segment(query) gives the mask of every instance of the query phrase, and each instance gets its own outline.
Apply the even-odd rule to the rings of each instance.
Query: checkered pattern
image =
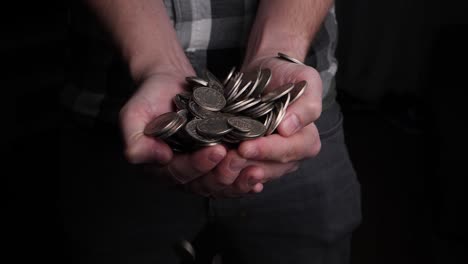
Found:
[[[181,45],[195,70],[200,74],[203,69],[208,69],[218,76],[225,76],[232,66],[240,66],[243,57],[249,31],[255,17],[258,1],[254,0],[164,0],[167,11],[176,31]],[[99,120],[115,122],[119,110],[135,89],[122,62],[118,61],[116,53],[110,55],[108,47],[96,44],[96,38],[93,34],[85,33],[88,29],[81,29],[82,34],[88,36],[88,40],[76,47],[81,51],[74,62],[71,78],[62,95],[62,103],[74,112]],[[318,70],[322,78],[324,90],[324,104],[334,98],[334,78],[337,68],[337,62],[334,56],[337,38],[337,26],[333,7],[329,12],[320,30],[317,34],[305,62]]]

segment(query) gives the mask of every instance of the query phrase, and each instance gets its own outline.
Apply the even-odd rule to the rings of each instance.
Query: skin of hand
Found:
[[[126,150],[125,155],[130,162],[136,164],[146,163],[147,165],[156,167],[158,172],[164,172],[169,175],[178,183],[185,183],[210,171],[226,156],[226,149],[221,145],[214,146],[202,149],[192,153],[180,153],[174,154],[168,145],[160,139],[147,136],[143,134],[144,127],[154,118],[166,112],[174,111],[172,99],[178,93],[182,93],[186,75],[174,73],[158,73],[145,78],[138,90],[131,98],[122,109],[120,113],[121,126],[126,145]]]
[[[192,154],[174,154],[167,145],[160,140],[143,135],[145,125],[160,114],[173,110],[171,106],[173,96],[181,91],[183,82],[186,76],[193,75],[193,71],[178,42],[176,34],[167,16],[162,1],[145,0],[139,1],[113,0],[86,0],[113,35],[126,61],[135,80],[141,83],[140,87],[120,112],[120,121],[125,144],[125,153],[128,160],[133,164],[150,163],[160,166],[180,183],[194,182],[191,186],[201,185],[205,189],[216,185],[215,192],[219,189],[217,184],[221,182],[223,186],[244,186],[246,182],[257,181],[251,191],[261,191],[261,182],[297,168],[296,160],[310,155],[309,151],[288,151],[295,154],[262,156],[266,149],[251,144],[241,145],[238,151],[228,150],[221,145],[206,148]],[[330,3],[330,0],[295,0],[291,1],[271,0],[261,2],[255,23],[249,39],[245,65],[256,66],[254,62],[261,61],[256,59],[281,52],[303,59],[314,34]],[[297,115],[287,114],[285,120],[278,129],[282,137],[294,138],[292,130],[288,130],[288,116],[297,116],[300,125],[308,128],[296,128],[296,134],[305,129],[316,130],[315,126],[306,126],[318,116],[316,110],[304,117],[300,108],[292,105],[291,110],[297,108]],[[294,70],[288,66],[267,65],[271,62],[266,62],[265,67],[272,68],[274,77],[291,71],[287,78],[296,79],[303,74],[299,68]],[[252,148],[258,150],[259,155],[248,159]],[[305,78],[309,83],[308,91],[317,89],[311,80]],[[271,140],[277,144],[281,138],[271,136]],[[310,91],[301,97],[316,97]],[[274,73],[279,70],[285,70],[285,73]],[[302,105],[299,99],[294,105]]]
[[[125,144],[125,156],[130,163],[137,164],[145,164],[148,171],[157,171],[156,177],[161,177],[161,172],[172,177],[177,183],[185,183],[212,170],[226,154],[226,150],[222,145],[210,147],[190,154],[174,154],[170,148],[163,141],[143,134],[145,126],[154,118],[164,113],[174,110],[172,104],[173,97],[182,90],[187,76],[196,75],[179,42],[173,26],[167,14],[163,1],[145,0],[134,1],[122,0],[86,0],[92,10],[110,33],[129,67],[130,72],[134,80],[139,84],[139,88],[120,111],[120,120],[121,130]]]
[[[320,151],[321,144],[317,129],[313,122],[320,116],[322,104],[322,84],[318,72],[310,66],[295,64],[270,56],[258,59],[244,68],[247,72],[258,67],[272,69],[272,78],[267,88],[266,92],[276,88],[286,83],[295,83],[306,79],[308,84],[304,94],[296,101],[288,107],[287,113],[277,129],[277,133],[268,136],[242,142],[237,149],[228,150],[226,157],[211,171],[189,183],[191,190],[202,195],[211,195],[217,197],[234,197],[251,192],[257,193],[262,191],[264,183],[280,177],[297,169],[301,160],[313,157]]]
[[[307,81],[308,86],[302,97],[289,106],[285,117],[277,129],[278,134],[247,141],[241,144],[237,150],[229,150],[226,156],[213,170],[189,183],[189,188],[193,191],[202,195],[211,195],[217,197],[232,197],[251,192],[257,193],[263,191],[263,183],[282,176],[297,169],[301,160],[315,156],[320,151],[321,145],[317,129],[313,123],[320,115],[322,108],[322,85],[320,77],[317,71],[311,67],[291,63],[275,58],[278,52],[287,54],[299,60],[303,61],[317,31],[332,4],[332,0],[269,0],[260,2],[254,23],[250,34],[243,65],[241,71],[248,71],[260,67],[270,68],[272,72],[272,79],[268,87],[273,89],[289,82]]]

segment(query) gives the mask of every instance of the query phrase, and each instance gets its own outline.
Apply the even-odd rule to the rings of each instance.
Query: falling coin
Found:
[[[305,65],[305,64],[297,59],[294,58],[287,55],[283,53],[278,52],[278,57],[288,61],[291,62],[301,65]]]

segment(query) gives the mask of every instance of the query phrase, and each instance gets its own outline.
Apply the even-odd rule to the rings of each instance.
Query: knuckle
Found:
[[[296,150],[292,148],[289,148],[287,152],[280,156],[279,161],[280,163],[285,164],[290,162],[296,159],[297,155],[296,154]]]
[[[243,194],[243,193],[247,193],[249,190],[247,185],[249,184],[244,183],[244,184],[239,181],[234,184],[233,189],[235,192]]]
[[[208,171],[207,170],[203,164],[202,162],[198,162],[192,159],[191,161],[190,159],[191,166],[190,166],[192,170],[193,174],[199,175],[202,174],[203,174]]]
[[[231,177],[224,175],[220,174],[222,175],[217,175],[216,179],[216,183],[220,186],[226,187],[231,185],[234,181],[233,182],[233,177]]]
[[[311,101],[312,102],[308,102],[306,106],[306,112],[310,120],[310,121],[314,121],[318,119],[319,118],[322,111],[322,104],[321,102],[317,102]]]
[[[189,162],[189,167],[192,173],[197,175],[201,175],[206,173],[212,169],[211,164],[204,155],[204,153],[198,153],[194,154],[191,154],[191,155],[187,162]]]
[[[304,143],[296,146],[287,148],[287,151],[282,156],[280,160],[280,162],[284,164],[297,161],[303,159],[304,157],[304,152],[306,148]]]

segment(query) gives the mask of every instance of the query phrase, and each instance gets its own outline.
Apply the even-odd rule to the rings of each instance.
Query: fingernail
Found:
[[[300,124],[299,120],[295,114],[290,114],[283,122],[283,129],[284,131],[288,136],[293,134],[298,130],[300,129]]]
[[[224,158],[224,154],[223,156],[222,154],[217,152],[212,152],[214,153],[210,153],[208,157],[209,160],[214,163],[218,163]]]
[[[246,159],[240,159],[236,158],[232,160],[231,159],[230,166],[229,164],[231,170],[234,171],[240,171],[243,167],[246,162]]]
[[[262,192],[262,191],[264,187],[265,186],[261,183],[259,183],[255,185],[252,190],[254,193],[258,193]]]
[[[256,158],[258,156],[258,152],[256,147],[255,146],[251,146],[245,150],[243,156],[245,157],[243,158],[251,159]]]
[[[259,180],[252,177],[251,176],[248,180],[248,183],[249,187],[254,187],[257,183],[261,182]]]

